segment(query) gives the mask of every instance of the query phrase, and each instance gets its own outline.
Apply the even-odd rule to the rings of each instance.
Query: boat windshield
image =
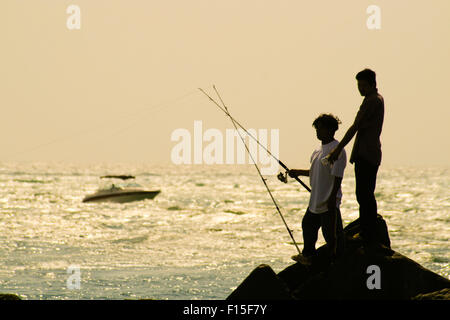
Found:
[[[117,183],[107,182],[109,183],[104,183],[99,186],[98,190],[101,191],[114,191],[126,189],[133,189],[142,188],[142,186],[138,184],[133,182],[134,183]]]

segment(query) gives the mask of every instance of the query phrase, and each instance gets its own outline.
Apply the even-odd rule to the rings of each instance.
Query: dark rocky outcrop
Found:
[[[450,288],[446,288],[435,292],[426,293],[424,294],[420,294],[412,298],[414,300],[450,300]]]
[[[253,299],[258,300],[282,300],[291,299],[291,295],[289,290],[285,283],[277,276],[270,266],[263,264],[254,269],[250,274],[234,291],[227,299],[232,300],[249,300]]]
[[[0,293],[0,301],[4,301],[17,300],[21,300],[21,299],[18,295],[5,293]]]
[[[321,299],[362,299],[400,300],[450,299],[450,281],[427,269],[410,259],[390,249],[390,241],[387,226],[383,218],[378,215],[377,224],[377,235],[380,246],[366,246],[359,236],[360,229],[358,220],[351,223],[344,229],[346,243],[344,252],[339,258],[332,262],[326,245],[319,248],[312,264],[308,266],[301,263],[292,264],[276,275],[268,265],[262,265],[254,270],[227,299],[233,300],[244,299],[298,299],[302,300]]]

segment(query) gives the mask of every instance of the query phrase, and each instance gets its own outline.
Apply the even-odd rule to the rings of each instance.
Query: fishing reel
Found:
[[[286,183],[288,182],[287,176],[288,178],[288,172],[286,171],[284,175],[281,171],[277,176],[278,178],[281,182]]]

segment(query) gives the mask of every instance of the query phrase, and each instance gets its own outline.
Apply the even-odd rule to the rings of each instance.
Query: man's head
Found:
[[[317,137],[320,141],[325,144],[330,142],[334,139],[334,135],[338,128],[341,121],[335,116],[331,114],[322,114],[317,118],[315,119],[312,125],[316,129]]]
[[[358,89],[361,95],[365,96],[371,93],[376,90],[377,85],[376,80],[376,76],[375,72],[369,69],[365,69],[361,71],[356,75],[356,79],[358,83]]]

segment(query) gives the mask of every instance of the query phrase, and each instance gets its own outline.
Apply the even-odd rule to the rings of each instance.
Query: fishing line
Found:
[[[20,155],[32,152],[54,144],[65,142],[71,139],[80,137],[97,131],[103,130],[106,126],[112,123],[107,121],[102,124],[98,125],[94,127],[78,131],[70,135],[57,138],[49,141],[17,152],[4,155],[6,157],[11,157]],[[147,107],[141,107],[138,111],[134,113],[131,117],[136,118],[134,117],[140,116],[144,113],[152,112],[154,113],[158,112],[162,110],[169,105],[169,107],[175,103],[192,95],[197,91],[193,88],[192,90],[169,101],[164,102],[154,105],[152,109],[148,110]],[[112,136],[119,134],[124,131],[128,130],[130,128],[139,121],[143,119],[141,116],[140,118],[132,122],[128,122],[126,126],[121,127],[110,134]],[[123,121],[121,119],[121,124]]]
[[[235,129],[238,133],[241,140],[245,147],[256,169],[266,188],[285,226],[297,250],[299,254],[302,254],[294,238],[291,230],[288,226],[281,212],[277,202],[273,196],[271,191],[266,182],[266,180],[261,173],[259,168],[243,137],[240,131],[238,130],[237,125],[234,119],[230,114],[227,107],[223,101],[215,86],[213,87],[223,106],[226,111],[226,113],[232,122]],[[201,91],[218,105],[213,99],[202,90]]]
[[[228,113],[228,111],[221,106],[202,89],[200,88],[198,89],[205,95],[217,106],[228,116],[232,119],[235,124],[245,131],[247,135],[257,142],[259,146],[263,148],[266,152],[278,162],[280,166],[288,172],[289,168],[280,160],[276,157],[263,145],[249,132],[235,119]],[[293,178],[298,182],[309,192],[311,192],[311,189],[301,180],[297,177]],[[284,177],[281,173],[281,177],[279,174],[278,178],[284,182],[287,183],[287,173]],[[216,88],[213,85],[214,89]]]
[[[131,117],[136,117],[141,115],[150,111],[154,114],[160,111],[164,110],[167,105],[170,104],[169,107],[171,107],[175,105],[175,103],[188,97],[192,95],[197,91],[193,90],[166,103],[162,103],[158,105],[157,105],[151,110],[143,110],[143,112],[136,113]],[[110,136],[103,138],[105,139],[100,140],[100,142],[108,139],[112,137],[117,136],[128,130],[136,125],[136,124],[144,119],[142,116],[131,122],[128,122],[128,124],[122,127],[120,127],[109,135]],[[160,107],[161,108],[156,109],[159,105]]]

